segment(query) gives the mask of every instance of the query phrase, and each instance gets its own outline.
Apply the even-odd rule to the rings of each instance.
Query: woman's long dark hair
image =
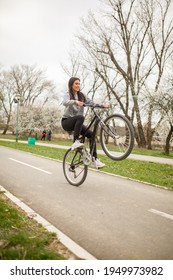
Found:
[[[74,94],[72,90],[73,83],[77,80],[81,81],[80,80],[80,79],[76,77],[71,77],[68,83],[70,98],[70,99],[75,100]],[[86,101],[85,98],[84,94],[80,91],[77,92],[78,98],[78,100],[84,102]]]

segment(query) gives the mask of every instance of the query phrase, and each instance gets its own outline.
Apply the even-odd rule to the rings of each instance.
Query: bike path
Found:
[[[0,170],[0,184],[17,197],[23,202],[48,221],[93,256],[98,259],[122,260],[125,259],[163,259],[172,260],[173,256],[173,192],[146,184],[111,175],[106,174],[96,171],[89,170],[85,183],[79,187],[75,187],[68,184],[64,177],[62,167],[62,163],[16,150],[11,149],[4,147],[0,147],[1,159],[3,163]]]
[[[150,156],[135,154],[131,154],[127,157],[131,159],[145,161],[158,163],[165,164],[173,165],[173,159]],[[59,145],[50,143],[44,143],[36,142],[36,145],[40,146],[44,146],[56,148],[61,149],[69,149],[70,146]],[[6,139],[0,138],[0,140],[7,141],[15,142],[15,140]],[[105,154],[102,150],[98,150],[98,154],[100,154],[105,155]],[[26,141],[21,141],[21,140],[17,142],[27,144],[29,143]]]

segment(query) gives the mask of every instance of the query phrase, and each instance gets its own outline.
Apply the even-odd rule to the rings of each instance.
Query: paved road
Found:
[[[158,163],[167,164],[173,165],[173,159],[163,158],[156,157],[152,156],[148,156],[135,154],[130,154],[128,158],[134,159],[137,160],[147,161],[154,162]],[[36,141],[36,145],[43,146],[45,146],[63,149],[68,149],[69,147],[70,146],[56,145],[58,144],[47,143],[41,142],[43,143],[37,142]],[[2,140],[8,141],[15,142],[15,140],[6,139],[0,138],[0,142]],[[98,154],[105,154],[102,150],[98,150]],[[18,142],[23,143],[27,144],[27,141],[20,141]]]
[[[148,185],[114,176],[107,175],[99,172],[90,171],[84,184],[79,187],[74,187],[68,184],[63,175],[61,163],[51,160],[46,159],[19,151],[0,146],[0,153],[1,164],[0,173],[0,184],[13,194],[22,200],[35,211],[42,216],[72,239],[91,254],[98,259],[169,259],[173,260],[173,192]]]

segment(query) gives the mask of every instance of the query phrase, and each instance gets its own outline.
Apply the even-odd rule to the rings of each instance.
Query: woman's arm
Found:
[[[62,103],[64,106],[68,106],[76,104],[75,100],[70,99],[70,97],[69,93],[66,93],[63,99]]]

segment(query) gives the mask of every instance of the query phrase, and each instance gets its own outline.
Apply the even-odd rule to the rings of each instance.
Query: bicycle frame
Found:
[[[90,153],[92,157],[94,151],[95,141],[97,133],[98,126],[99,124],[102,120],[98,113],[95,110],[95,108],[102,108],[102,109],[105,107],[101,106],[93,106],[85,104],[84,106],[90,107],[94,113],[94,115],[93,119],[92,119],[87,127],[85,132],[83,136],[82,134],[81,140],[82,139],[84,143],[87,131],[91,128],[91,127],[94,123],[94,127],[92,136],[90,146]]]

